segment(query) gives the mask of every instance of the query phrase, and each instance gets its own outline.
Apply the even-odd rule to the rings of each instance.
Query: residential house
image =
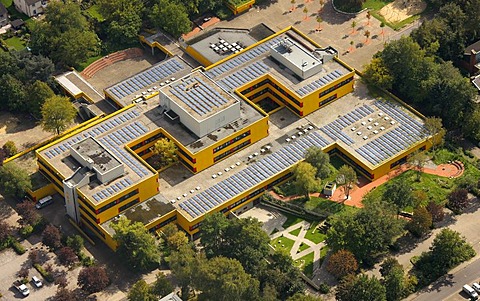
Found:
[[[480,71],[480,40],[470,45],[465,49],[462,60],[459,62],[460,66],[470,73],[470,75],[474,75]]]
[[[0,27],[2,27],[8,24],[9,19],[8,18],[8,12],[5,6],[0,2]]]
[[[39,13],[43,13],[44,8],[46,5],[46,1],[44,0],[13,0],[15,7],[18,11],[23,13],[30,17],[38,15]]]

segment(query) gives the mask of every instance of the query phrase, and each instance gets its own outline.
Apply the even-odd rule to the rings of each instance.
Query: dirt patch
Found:
[[[38,143],[52,136],[52,134],[44,131],[38,124],[38,122],[29,115],[19,114],[15,114],[4,112],[0,112],[0,148],[6,141],[13,141],[16,145],[19,152]]]
[[[419,14],[424,11],[427,5],[424,1],[420,0],[397,0],[383,7],[378,13],[385,18],[387,22],[394,23],[400,22],[407,19],[412,16]]]

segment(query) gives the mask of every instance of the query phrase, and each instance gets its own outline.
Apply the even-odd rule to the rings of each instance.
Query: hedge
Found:
[[[49,282],[54,282],[54,278],[53,275],[44,270],[44,268],[39,264],[37,263],[33,265],[38,272]]]
[[[11,245],[11,246],[18,255],[21,255],[25,253],[26,251],[26,249],[17,241],[13,239],[12,238]]]

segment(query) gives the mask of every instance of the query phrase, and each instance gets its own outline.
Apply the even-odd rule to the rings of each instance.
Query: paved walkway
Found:
[[[320,266],[320,257],[321,250],[326,244],[323,242],[317,244],[305,238],[305,236],[310,227],[310,223],[306,221],[302,221],[285,229],[279,231],[271,236],[271,239],[275,239],[284,237],[293,240],[294,244],[290,251],[290,255],[293,260],[297,260],[309,254],[313,251],[314,255],[313,264],[313,269],[314,273]],[[302,243],[310,247],[298,253],[299,248]],[[297,237],[289,233],[297,229],[300,228],[300,232]]]
[[[363,207],[362,200],[366,194],[377,187],[411,169],[415,169],[410,165],[405,164],[374,181],[361,186],[355,185],[350,192],[349,199],[345,201],[346,196],[343,189],[341,188],[336,189],[335,193],[331,198],[332,201],[338,202],[342,202],[346,205],[352,206],[360,208]],[[435,165],[431,162],[430,167],[423,167],[422,172],[439,176],[451,178],[458,177],[463,174],[463,170],[458,168],[455,164],[447,164]],[[298,195],[283,197],[270,190],[270,194],[276,198],[287,202],[296,199],[304,197]],[[316,197],[326,197],[320,193],[312,193],[311,196]]]

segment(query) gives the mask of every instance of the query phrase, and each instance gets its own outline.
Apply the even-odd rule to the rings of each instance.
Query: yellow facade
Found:
[[[236,5],[227,0],[226,3],[227,6],[233,13],[235,15],[242,13],[253,7],[254,3],[255,5],[255,0],[252,0],[240,5]]]

